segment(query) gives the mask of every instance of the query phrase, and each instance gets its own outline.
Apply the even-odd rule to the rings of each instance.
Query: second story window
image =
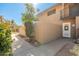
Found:
[[[56,13],[56,9],[52,9],[54,10],[48,11],[47,15],[49,16]]]

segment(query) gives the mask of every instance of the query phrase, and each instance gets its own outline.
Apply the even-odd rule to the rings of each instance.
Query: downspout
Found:
[[[61,19],[65,18],[64,17],[64,3],[62,3],[62,7],[61,14]],[[62,39],[63,37],[63,19],[62,21]]]
[[[62,15],[64,18],[64,3],[62,3]]]

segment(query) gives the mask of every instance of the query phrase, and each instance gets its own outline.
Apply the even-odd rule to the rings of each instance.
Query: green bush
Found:
[[[5,23],[1,23],[0,26],[0,55],[7,56],[11,55],[12,53],[12,44],[11,33],[10,26],[9,25]]]

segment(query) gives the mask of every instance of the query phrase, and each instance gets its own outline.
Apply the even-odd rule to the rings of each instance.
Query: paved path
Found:
[[[13,46],[13,55],[16,56],[52,56],[56,54],[66,43],[70,42],[71,41],[64,39],[66,40],[61,39],[57,40],[55,40],[46,44],[42,45],[38,47],[35,47],[30,44],[22,39],[22,38],[19,37],[14,41]]]
[[[62,47],[56,55],[57,56],[74,56],[76,55],[72,53],[71,54],[70,49],[72,49],[74,45],[74,43],[67,43],[69,44],[65,44],[64,47]]]

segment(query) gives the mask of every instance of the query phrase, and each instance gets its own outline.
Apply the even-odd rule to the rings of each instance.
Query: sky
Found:
[[[16,23],[18,25],[22,25],[21,16],[22,18],[22,13],[24,12],[25,8],[24,4],[20,3],[0,3],[0,16],[2,16],[7,20],[12,20],[13,19]],[[38,4],[34,4],[34,6],[35,8],[40,10],[41,11],[45,10],[46,9],[53,5],[53,3],[42,3]]]

